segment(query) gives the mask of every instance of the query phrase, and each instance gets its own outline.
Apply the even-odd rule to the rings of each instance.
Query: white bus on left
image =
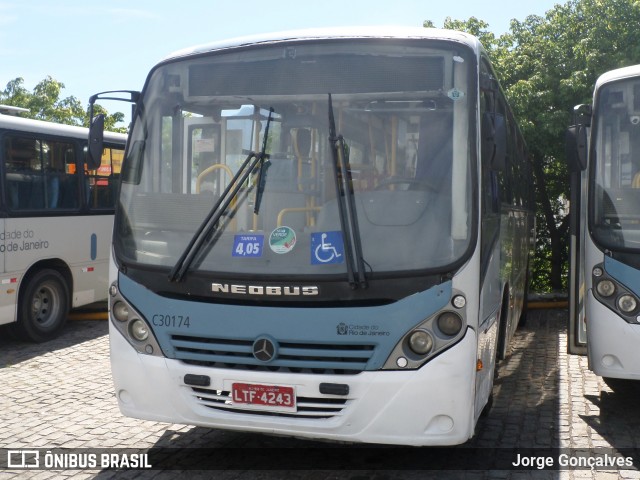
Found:
[[[17,117],[26,109],[10,106],[0,106],[0,325],[8,324],[11,332],[23,339],[41,342],[56,336],[65,323],[69,309],[107,299],[108,264],[117,184],[126,138],[125,134],[107,133],[100,165],[87,165],[88,129]]]

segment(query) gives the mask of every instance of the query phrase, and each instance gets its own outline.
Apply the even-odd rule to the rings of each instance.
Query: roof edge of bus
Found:
[[[7,115],[16,116],[21,113],[28,113],[30,110],[26,108],[18,107],[10,105],[0,105],[0,114]]]
[[[34,133],[43,133],[55,135],[57,133],[72,136],[78,138],[88,137],[88,128],[77,126],[57,123],[48,121],[32,119],[10,115],[0,114],[0,128],[8,129],[12,129]],[[106,141],[114,140],[112,141],[126,139],[126,134],[116,132],[104,131]]]
[[[607,71],[599,76],[596,82],[596,89],[603,84],[613,81],[629,77],[640,76],[640,64],[638,64],[619,68]]]
[[[453,30],[442,29],[413,26],[390,26],[363,26],[319,28],[292,30],[235,37],[224,40],[189,47],[176,51],[163,58],[162,62],[177,58],[230,48],[258,44],[265,44],[286,41],[338,38],[387,38],[410,39],[423,38],[456,41],[475,47],[480,44],[479,40],[473,35]]]

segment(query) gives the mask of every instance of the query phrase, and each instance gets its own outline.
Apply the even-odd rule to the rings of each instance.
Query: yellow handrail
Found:
[[[288,213],[309,212],[317,212],[321,210],[321,207],[292,207],[288,208],[285,208],[280,211],[277,217],[277,225],[278,227],[282,226],[282,219],[284,215]]]
[[[222,169],[229,175],[229,179],[233,177],[233,173],[230,167],[226,165],[222,164],[216,164],[207,168],[197,176],[196,183],[195,190],[196,188],[196,193],[200,193],[200,187],[203,177],[214,171],[218,169]]]

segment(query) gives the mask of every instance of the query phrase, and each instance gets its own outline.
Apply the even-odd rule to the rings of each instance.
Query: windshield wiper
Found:
[[[360,232],[357,216],[348,150],[342,135],[337,135],[331,94],[328,94],[329,128],[329,141],[333,159],[334,177],[336,185],[337,201],[341,227],[344,236],[345,256],[349,285],[353,288],[367,288]]]
[[[265,153],[268,137],[269,124],[272,118],[273,109],[271,107],[265,130],[262,152],[250,152],[219,198],[198,228],[185,249],[169,274],[169,281],[180,282],[196,257],[210,240],[210,236],[231,203],[238,193],[249,176],[256,168],[260,164],[256,199],[254,211],[257,215],[259,208],[259,204],[266,179],[266,170],[269,165],[269,155]]]
[[[269,128],[272,118],[272,114],[274,113],[274,109],[270,108],[263,139],[262,151],[258,154],[258,158],[260,165],[258,176],[254,210],[254,214],[258,216],[261,201],[266,182],[267,171],[270,165],[269,155],[266,154],[266,149],[268,140]]]

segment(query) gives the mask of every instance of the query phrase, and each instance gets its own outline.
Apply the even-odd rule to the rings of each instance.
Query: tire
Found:
[[[15,327],[16,333],[23,339],[40,343],[52,339],[58,335],[66,322],[69,311],[69,289],[63,276],[55,270],[49,269],[43,269],[24,279],[25,284],[20,293],[18,309],[18,321]]]
[[[485,418],[489,416],[490,413],[494,403],[494,396],[493,389],[491,393],[489,396],[488,400],[480,414],[480,418]]]

